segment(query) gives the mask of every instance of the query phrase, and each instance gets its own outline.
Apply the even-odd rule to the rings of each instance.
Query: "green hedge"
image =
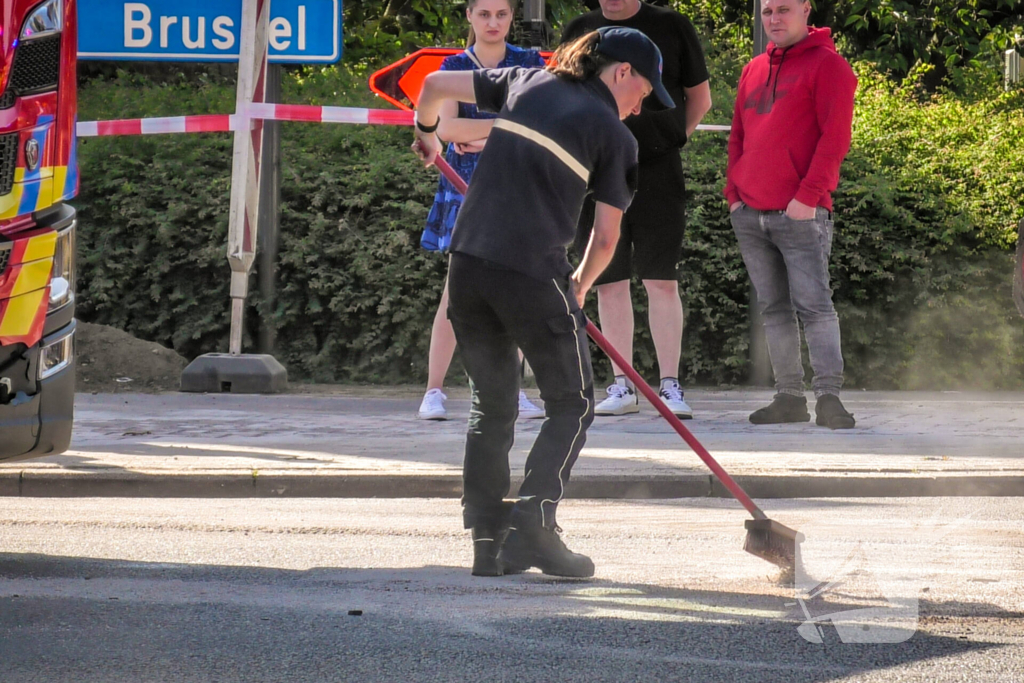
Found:
[[[860,387],[953,388],[1024,387],[1024,323],[1012,309],[1010,245],[1021,210],[1020,188],[1024,157],[1023,93],[942,94],[925,100],[912,87],[900,88],[862,72],[854,142],[836,198],[837,226],[832,273],[842,322],[849,385]],[[420,382],[425,379],[430,324],[443,283],[444,260],[419,248],[418,242],[437,176],[419,167],[409,150],[410,132],[398,128],[303,124],[283,125],[283,177],[278,299],[272,310],[253,296],[248,317],[248,349],[261,321],[277,327],[278,355],[293,377],[319,381]],[[231,141],[227,134],[90,139],[81,146],[80,316],[171,346],[187,357],[227,348],[229,273],[225,257]],[[688,181],[688,246],[680,270],[687,317],[682,369],[688,383],[743,383],[748,373],[748,282],[730,229],[721,188],[724,182],[726,135],[700,132],[683,151]],[[81,119],[232,111],[233,88],[213,81],[155,85],[138,76],[91,82],[81,90]],[[330,68],[289,72],[285,101],[382,107],[366,93],[365,74]],[[723,59],[716,67],[714,121],[727,123],[733,96],[722,84],[733,83],[741,61]],[[642,290],[637,288],[637,366],[650,376],[656,371]]]

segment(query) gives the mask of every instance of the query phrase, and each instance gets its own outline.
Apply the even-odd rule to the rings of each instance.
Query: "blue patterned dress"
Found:
[[[421,240],[421,246],[426,250],[446,252],[449,248],[452,233],[463,198],[454,188],[449,181],[442,176],[431,208]],[[497,68],[517,66],[532,68],[542,68],[545,63],[537,51],[521,48],[507,44],[505,57]],[[463,179],[468,183],[477,164],[480,153],[457,154],[453,144],[449,144],[445,156],[446,160]],[[464,52],[446,58],[439,69],[452,71],[473,70],[479,68],[470,56]],[[458,118],[493,119],[498,115],[478,111],[474,104],[458,103]]]

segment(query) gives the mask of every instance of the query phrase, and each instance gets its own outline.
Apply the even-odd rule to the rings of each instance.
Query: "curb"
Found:
[[[0,497],[281,498],[461,498],[462,482],[461,474],[419,475],[367,475],[207,474],[83,473],[25,471],[0,475]],[[907,477],[743,475],[734,478],[753,499],[811,498],[868,498],[993,496],[1024,497],[1024,475],[984,476]],[[727,490],[710,475],[686,475],[645,477],[580,475],[568,484],[565,498],[635,500],[708,497],[731,498]],[[511,490],[515,491],[521,481],[513,479]]]

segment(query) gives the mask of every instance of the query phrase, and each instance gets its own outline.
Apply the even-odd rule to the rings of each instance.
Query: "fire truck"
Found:
[[[62,452],[70,443],[74,403],[75,253],[76,211],[65,203],[77,194],[76,120],[77,116],[76,73],[76,0],[3,0],[0,4],[0,462]]]

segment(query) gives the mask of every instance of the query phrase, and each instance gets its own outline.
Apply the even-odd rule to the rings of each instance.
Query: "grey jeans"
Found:
[[[826,394],[839,394],[843,383],[843,363],[839,322],[832,300],[828,269],[833,233],[833,223],[828,210],[818,207],[815,219],[797,221],[778,211],[757,211],[743,204],[731,214],[731,220],[747,270],[756,289],[759,307],[764,318],[765,332],[778,393],[803,396],[804,376],[798,319],[802,323],[814,374],[812,385],[816,398]]]

